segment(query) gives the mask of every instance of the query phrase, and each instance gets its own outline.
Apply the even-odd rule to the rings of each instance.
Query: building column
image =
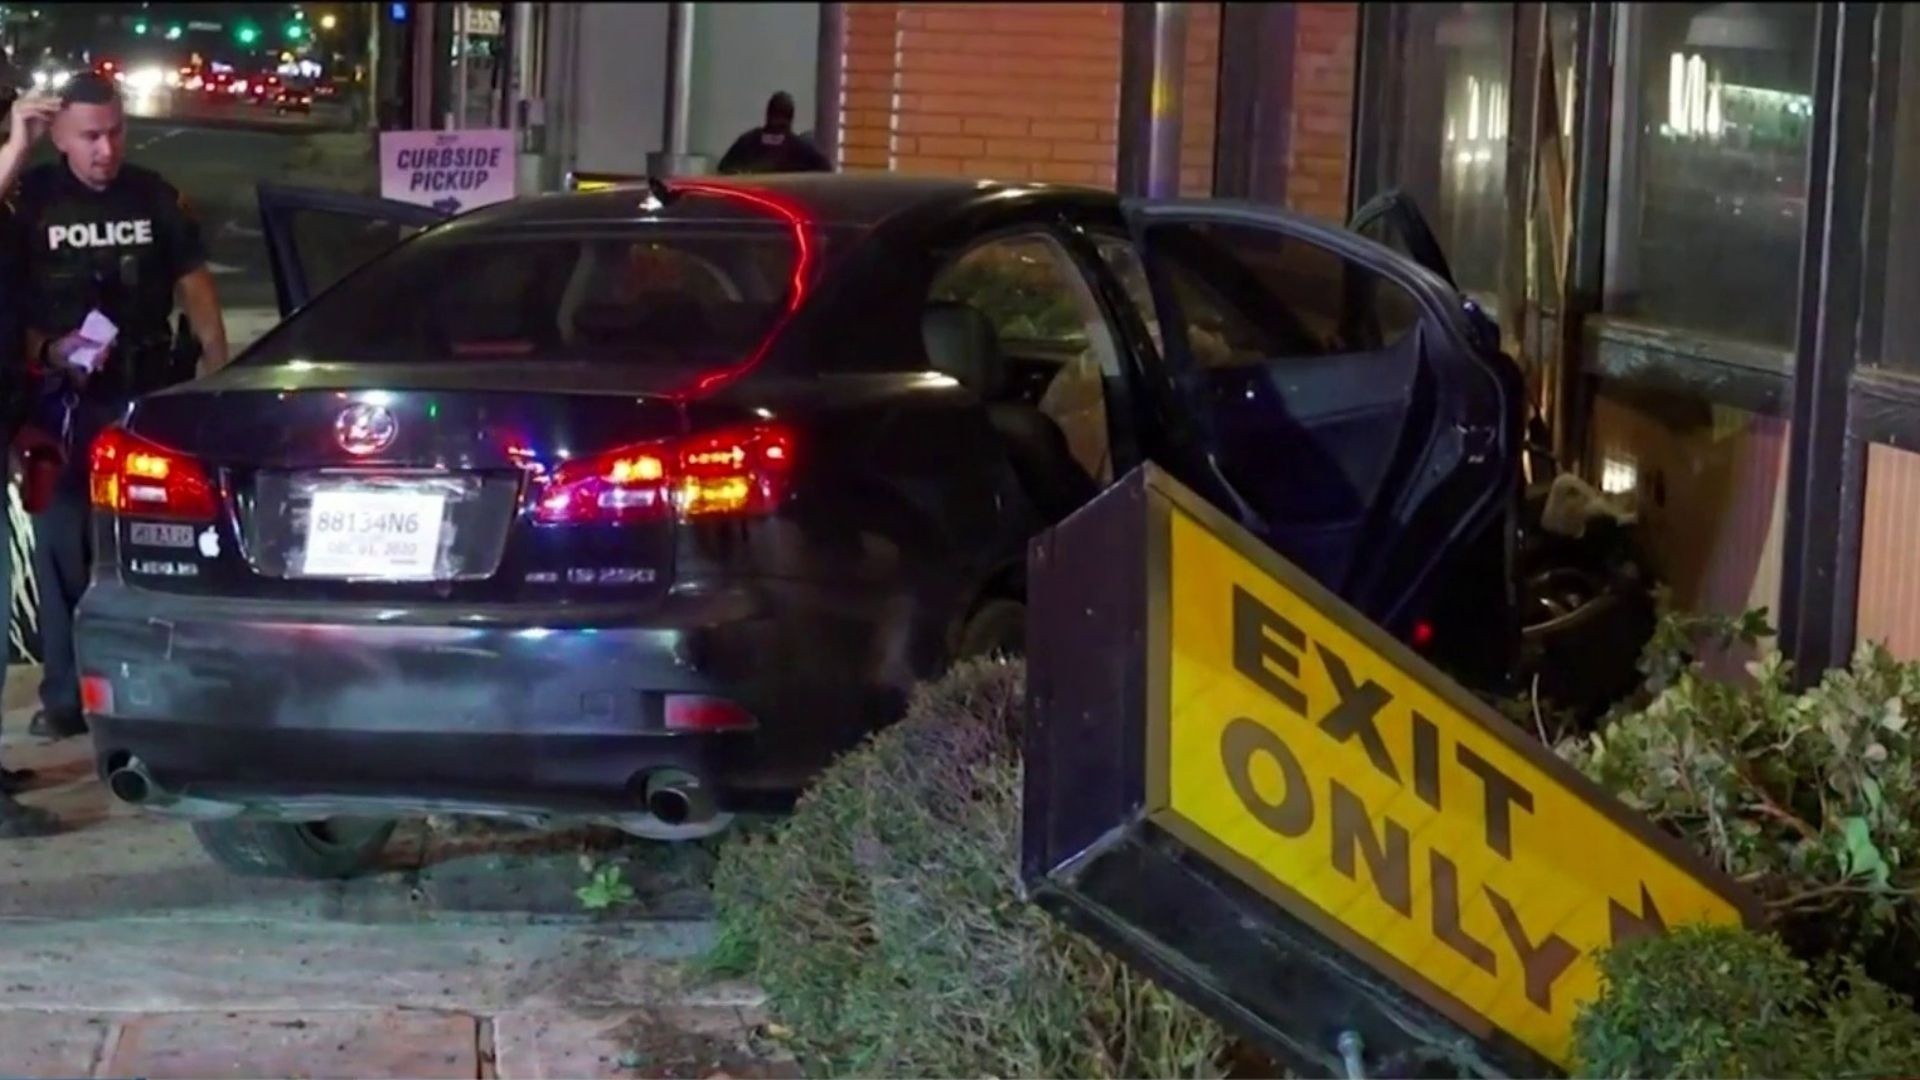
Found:
[[[1299,6],[1294,3],[1231,2],[1222,5],[1219,94],[1213,193],[1216,197],[1246,199],[1277,205],[1286,205]]]
[[[669,4],[666,101],[663,128],[663,149],[649,157],[648,172],[655,176],[693,175],[705,171],[705,161],[689,153],[691,133],[691,110],[693,85],[695,17],[696,5],[690,2],[678,2]]]
[[[1122,195],[1171,198],[1179,194],[1182,113],[1188,12],[1184,3],[1159,2],[1125,4],[1123,15],[1121,76],[1116,187]]]
[[[844,82],[846,43],[846,5],[842,3],[821,3],[816,63],[815,112],[812,141],[837,171],[842,166],[840,142],[841,101]]]

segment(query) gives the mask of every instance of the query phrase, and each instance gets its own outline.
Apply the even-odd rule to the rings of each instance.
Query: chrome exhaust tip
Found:
[[[698,777],[681,770],[667,769],[646,775],[641,786],[643,804],[650,815],[661,823],[670,826],[704,823],[714,818],[716,809],[710,790]]]
[[[112,795],[123,802],[137,805],[145,802],[153,795],[154,785],[143,764],[136,758],[130,758],[127,763],[113,770],[107,778],[107,787]]]

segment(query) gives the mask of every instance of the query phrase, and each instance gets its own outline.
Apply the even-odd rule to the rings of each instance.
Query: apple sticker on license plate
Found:
[[[307,576],[401,580],[433,579],[436,567],[444,514],[443,495],[408,492],[320,491],[314,494],[310,509],[302,573]]]

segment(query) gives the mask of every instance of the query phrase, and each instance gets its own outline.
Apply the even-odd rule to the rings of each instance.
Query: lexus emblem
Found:
[[[361,456],[377,453],[389,447],[397,437],[397,420],[387,408],[378,405],[356,404],[344,410],[336,421],[335,430],[339,445],[350,454]]]

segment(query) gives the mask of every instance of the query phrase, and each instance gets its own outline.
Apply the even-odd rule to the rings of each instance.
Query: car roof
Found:
[[[722,188],[767,194],[790,206],[820,225],[870,227],[908,211],[958,210],[975,203],[1013,198],[1025,200],[1114,201],[1114,193],[1091,187],[1038,183],[1019,183],[937,176],[909,176],[880,172],[827,174],[821,173],[676,178],[667,182],[668,187]],[[491,225],[534,226],[637,219],[640,215],[633,196],[646,190],[644,179],[600,190],[543,195],[500,203],[466,218],[483,218]]]

